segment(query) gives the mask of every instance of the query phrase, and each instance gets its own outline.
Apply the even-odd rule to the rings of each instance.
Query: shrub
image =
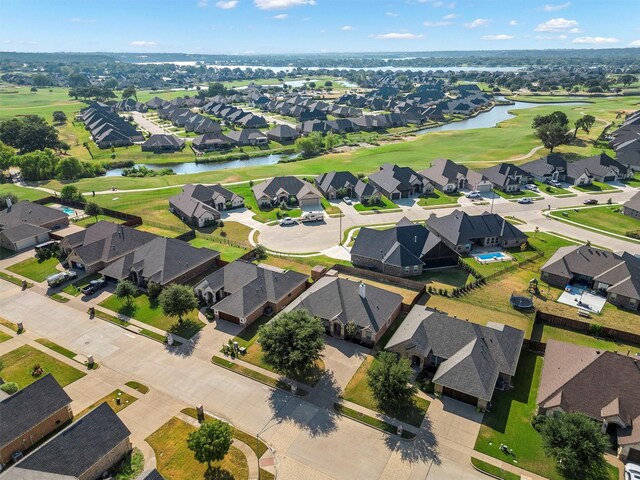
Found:
[[[17,383],[13,382],[7,382],[1,385],[0,386],[0,390],[10,395],[16,393],[19,389],[19,387]]]
[[[534,429],[539,432],[542,427],[542,426],[548,419],[548,417],[544,415],[537,415],[533,417],[532,417],[530,421],[531,424]]]
[[[594,336],[601,336],[603,331],[603,326],[599,324],[595,323],[593,323],[589,325],[589,334],[593,335]]]
[[[33,365],[32,374],[33,377],[37,377],[41,376],[44,372],[43,368],[38,364]]]
[[[147,286],[147,290],[148,296],[152,299],[156,299],[159,295],[161,292],[162,288],[160,284],[152,281],[150,282],[149,282]]]

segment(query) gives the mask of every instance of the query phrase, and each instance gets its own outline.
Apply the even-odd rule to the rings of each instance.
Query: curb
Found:
[[[389,432],[367,423],[363,421],[351,416],[340,412],[335,408],[338,402],[334,402],[333,406],[333,410],[336,414],[349,419],[356,422],[368,427],[379,431],[387,435],[393,436],[398,438],[399,440],[407,442],[414,442],[417,436],[417,435],[412,432],[408,432],[415,436],[412,438],[405,438],[396,434]]]

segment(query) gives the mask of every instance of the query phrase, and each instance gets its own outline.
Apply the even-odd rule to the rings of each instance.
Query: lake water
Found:
[[[434,132],[495,127],[499,123],[514,117],[509,111],[512,110],[533,108],[541,106],[573,106],[588,105],[584,102],[533,103],[516,101],[513,105],[497,105],[492,110],[480,114],[475,117],[437,127],[418,130],[414,134],[422,135]],[[286,158],[286,155],[271,154],[243,160],[235,160],[210,163],[201,163],[191,162],[172,164],[138,164],[154,170],[165,168],[172,168],[176,174],[189,174],[236,168],[277,164],[282,158]],[[121,176],[122,169],[107,170],[107,177]],[[496,97],[497,100],[505,100],[501,97]]]

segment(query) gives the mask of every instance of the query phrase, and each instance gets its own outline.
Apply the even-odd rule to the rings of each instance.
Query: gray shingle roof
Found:
[[[39,448],[17,464],[15,469],[32,470],[61,475],[67,475],[73,477],[79,477],[123,441],[129,437],[130,431],[118,417],[107,403],[103,403]]]
[[[0,419],[2,419],[2,427],[0,431],[0,447],[7,444],[25,433],[64,407],[71,404],[71,399],[50,373],[0,402]]]
[[[514,177],[520,176],[524,178],[528,178],[529,174],[518,166],[508,163],[501,163],[483,170],[480,173],[488,179],[495,185],[503,187],[510,185],[516,185],[520,183]]]
[[[515,240],[519,239],[526,240],[526,235],[513,225],[508,222],[499,215],[486,212],[479,215],[470,215],[460,210],[454,210],[451,214],[440,217],[433,216],[428,219],[427,228],[442,238],[454,245],[465,245],[471,243],[473,240],[490,237],[499,237],[505,240]]]
[[[228,295],[215,305],[215,309],[237,317],[244,317],[251,313],[268,302],[277,303],[301,285],[307,281],[307,276],[291,270],[283,271],[273,267],[257,265],[247,262],[238,260],[231,263],[211,274],[195,287],[195,290],[210,290],[215,292],[221,289]]]
[[[370,285],[365,285],[365,299],[359,295],[359,282],[336,277],[322,277],[284,310],[307,309],[311,314],[324,320],[336,320],[345,325],[349,322],[354,322],[358,327],[371,329],[375,335],[402,303],[402,296],[392,292]]]
[[[280,176],[269,179],[252,187],[255,197],[258,199],[264,196],[274,199],[278,197],[279,193],[284,192],[290,196],[294,196],[298,199],[309,193],[315,194],[320,198],[320,194],[315,187],[305,181],[293,176]]]
[[[369,180],[373,182],[385,192],[389,192],[411,190],[415,184],[423,185],[424,181],[423,177],[412,169],[408,167],[401,167],[397,165],[392,165],[386,164],[381,167],[379,171],[369,175]]]
[[[556,154],[552,154],[520,165],[520,168],[529,173],[536,176],[545,176],[550,175],[555,171],[566,172],[567,163],[565,159],[559,155]]]
[[[626,202],[624,203],[624,207],[627,208],[634,209],[632,210],[640,211],[640,192],[638,192],[630,199]]]
[[[24,224],[29,224],[39,226],[57,221],[66,219],[67,215],[59,209],[49,207],[28,201],[24,200],[18,202],[10,207],[0,211],[0,229],[5,228],[9,228]]]
[[[442,189],[446,185],[451,183],[457,186],[460,179],[466,179],[469,184],[474,186],[487,180],[481,173],[473,171],[464,165],[457,164],[451,160],[443,158],[438,158],[433,161],[430,167],[420,172],[422,176]]]
[[[427,309],[423,306],[417,305],[409,313],[387,344],[385,348],[389,350],[406,349],[426,358],[431,351],[436,356],[446,359],[436,371],[434,382],[464,393],[490,401],[499,373],[514,375],[516,370],[524,336],[524,332],[509,326],[490,322],[485,326],[451,317],[443,313]]]

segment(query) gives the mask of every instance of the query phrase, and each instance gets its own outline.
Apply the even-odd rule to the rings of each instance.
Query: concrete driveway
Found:
[[[141,127],[144,130],[152,134],[166,134],[173,135],[173,133],[166,128],[151,120],[146,117],[143,113],[135,111],[127,112],[127,114],[132,116],[135,123]]]

